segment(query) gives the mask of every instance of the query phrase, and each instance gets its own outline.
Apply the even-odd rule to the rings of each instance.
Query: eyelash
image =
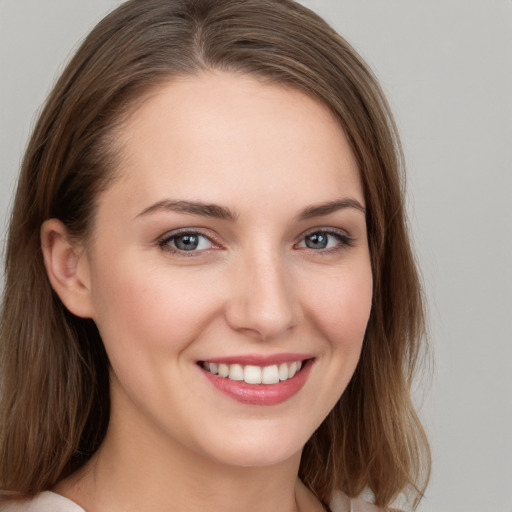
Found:
[[[185,229],[165,236],[158,240],[158,245],[161,250],[182,256],[189,257],[197,256],[209,249],[193,250],[189,251],[170,246],[170,243],[175,240],[186,235],[207,239],[214,249],[220,247],[210,236],[196,230]],[[301,247],[301,249],[307,249],[319,254],[332,254],[353,246],[355,240],[344,232],[332,229],[315,229],[302,235],[300,243],[305,242],[306,239],[314,235],[326,235],[335,238],[338,243],[333,247],[316,250],[308,247]],[[294,247],[298,246],[295,243]]]

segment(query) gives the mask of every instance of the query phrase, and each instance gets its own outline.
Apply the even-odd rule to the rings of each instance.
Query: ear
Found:
[[[89,264],[84,246],[72,241],[64,224],[56,219],[49,219],[42,224],[41,231],[41,242],[44,261],[48,277],[52,287],[68,310],[79,317],[92,318],[93,313],[90,290],[90,277]]]

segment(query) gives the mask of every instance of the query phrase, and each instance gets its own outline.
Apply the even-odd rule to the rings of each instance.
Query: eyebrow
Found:
[[[235,221],[238,217],[238,215],[227,208],[220,205],[193,201],[177,200],[164,199],[148,207],[136,216],[136,218],[150,214],[159,211],[172,211],[176,212],[215,218],[224,220]]]
[[[356,209],[366,215],[366,210],[360,202],[353,198],[342,198],[339,199],[323,203],[316,204],[308,207],[301,212],[298,217],[299,220],[307,220],[316,217],[328,215],[348,208]]]
[[[226,207],[211,203],[207,203],[196,201],[163,199],[146,208],[136,216],[136,218],[160,211],[171,211],[231,221],[236,221],[239,215]],[[328,215],[344,209],[350,208],[358,210],[365,214],[366,210],[358,200],[351,198],[343,198],[323,203],[315,204],[307,207],[297,216],[298,220],[307,220],[316,217]]]

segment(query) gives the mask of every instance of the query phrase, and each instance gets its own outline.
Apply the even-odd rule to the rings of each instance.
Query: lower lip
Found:
[[[293,377],[287,380],[274,384],[248,384],[243,381],[237,381],[215,375],[206,370],[200,368],[201,371],[216,388],[237,401],[245,404],[256,405],[276,405],[284,402],[297,394],[304,385],[309,375],[314,360],[307,360],[303,365],[300,371]]]

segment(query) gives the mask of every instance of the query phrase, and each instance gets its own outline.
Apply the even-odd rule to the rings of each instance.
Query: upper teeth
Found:
[[[302,361],[296,361],[291,363],[283,363],[262,367],[251,365],[230,364],[206,362],[201,363],[203,368],[213,374],[217,374],[222,377],[228,378],[232,380],[241,381],[251,384],[273,384],[290,379],[302,368]]]

